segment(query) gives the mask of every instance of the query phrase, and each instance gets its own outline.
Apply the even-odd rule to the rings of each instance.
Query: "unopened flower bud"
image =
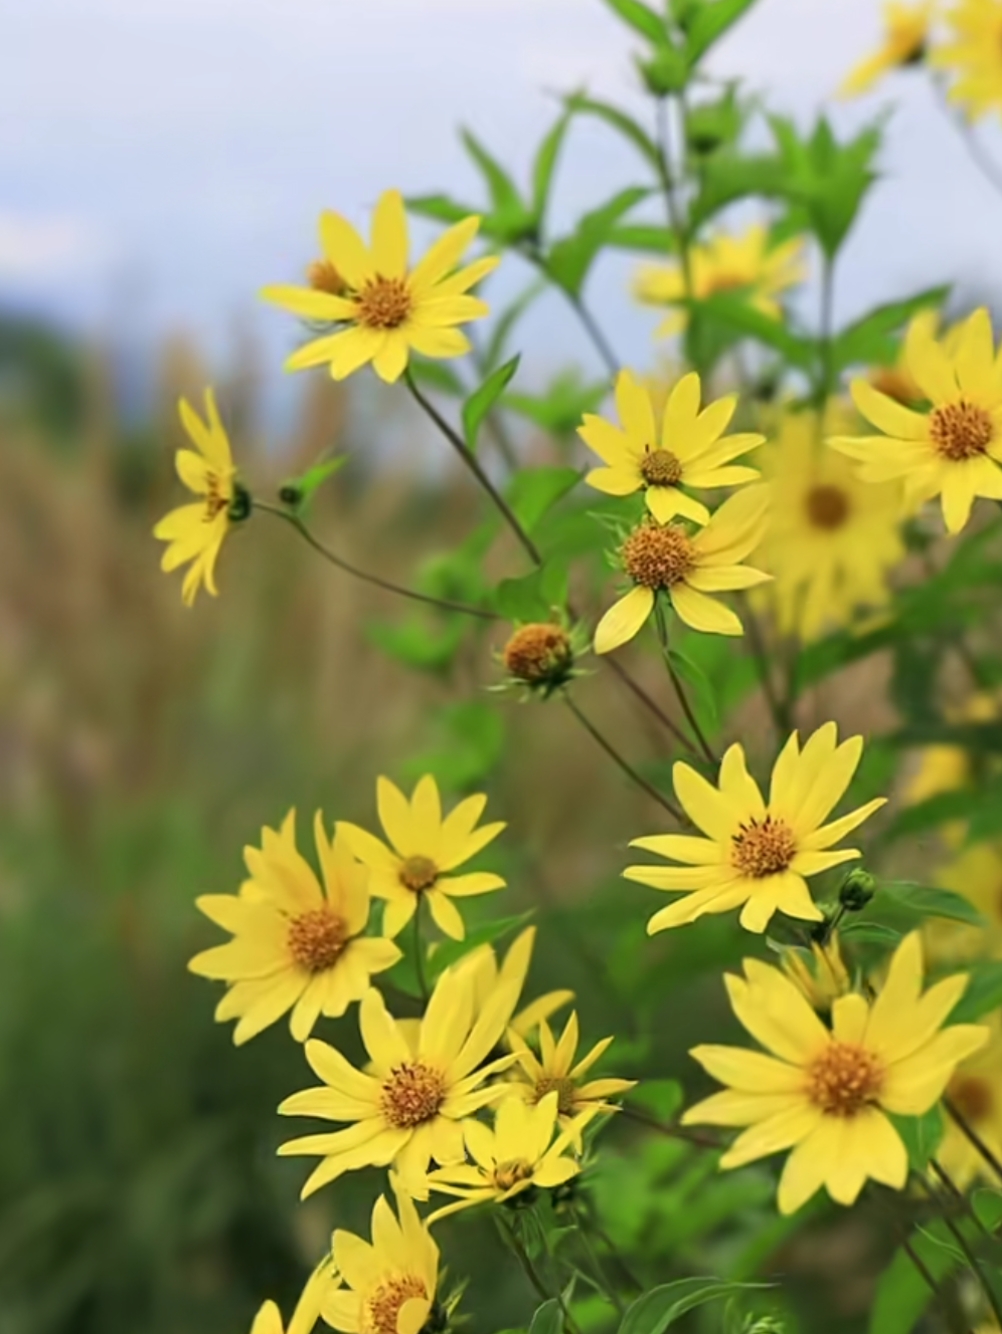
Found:
[[[553,623],[534,623],[519,627],[508,640],[502,655],[505,668],[510,676],[532,687],[554,687],[566,681],[570,675],[574,657],[570,636],[560,625]]]
[[[232,496],[228,506],[228,518],[231,523],[241,523],[250,517],[253,507],[253,499],[247,488],[238,481],[234,481]]]
[[[877,890],[877,882],[874,876],[863,869],[854,869],[845,877],[839,892],[839,902],[847,911],[854,912],[862,911],[873,899]]]

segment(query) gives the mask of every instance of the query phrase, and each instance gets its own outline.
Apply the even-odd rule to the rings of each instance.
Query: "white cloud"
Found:
[[[101,248],[90,230],[82,220],[71,216],[33,216],[0,209],[0,278],[15,282],[44,283],[93,266],[100,256]]]

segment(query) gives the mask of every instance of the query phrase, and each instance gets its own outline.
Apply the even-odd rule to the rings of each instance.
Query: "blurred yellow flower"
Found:
[[[307,1281],[287,1328],[284,1327],[279,1309],[274,1301],[266,1301],[257,1312],[251,1328],[251,1334],[311,1334],[328,1293],[336,1286],[338,1281],[332,1259],[328,1255],[320,1264]]]
[[[905,345],[909,371],[933,406],[927,411],[917,412],[882,394],[864,379],[853,382],[852,396],[862,416],[886,434],[859,438],[837,437],[828,442],[833,448],[860,463],[859,476],[868,483],[904,480],[906,503],[920,503],[940,495],[946,528],[953,535],[966,525],[976,496],[1002,500],[1002,361],[996,361],[990,316],[984,307],[964,321],[954,356],[949,355],[924,326],[911,325]]]
[[[998,1160],[1002,1160],[1002,1015],[997,1012],[986,1021],[991,1034],[989,1045],[960,1065],[947,1087],[946,1096]],[[937,1151],[937,1158],[952,1180],[963,1190],[977,1178],[984,1178],[1000,1187],[1002,1183],[982,1155],[951,1118],[946,1116],[944,1137]]]
[[[360,1071],[335,1049],[315,1039],[305,1045],[306,1058],[324,1085],[293,1094],[279,1106],[280,1113],[351,1123],[341,1131],[310,1135],[284,1143],[278,1151],[283,1155],[318,1155],[323,1159],[302,1187],[303,1198],[347,1172],[366,1166],[396,1165],[404,1190],[423,1199],[424,1177],[431,1159],[444,1166],[463,1161],[463,1122],[482,1107],[506,1095],[507,1084],[483,1085],[490,1076],[509,1068],[516,1056],[505,1055],[484,1063],[500,1042],[519,996],[514,984],[496,990],[479,1014],[475,1012],[472,981],[446,969],[437,982],[422,1019],[415,1052],[376,989],[368,990],[359,1008],[361,1036],[370,1059],[372,1074]]]
[[[938,961],[964,961],[987,956],[1002,960],[1002,846],[997,843],[974,843],[960,850],[951,861],[937,870],[933,882],[966,898],[984,919],[985,925],[980,927],[936,918],[930,919],[925,926],[927,945],[931,957]]]
[[[920,935],[913,932],[895,951],[883,989],[872,1003],[859,994],[842,995],[832,1003],[832,1029],[826,1027],[794,985],[779,970],[755,960],[744,961],[744,977],[727,975],[725,980],[735,1016],[769,1054],[726,1046],[699,1045],[690,1053],[725,1089],[686,1111],[682,1123],[747,1127],[721,1159],[721,1169],[735,1168],[778,1151],[792,1148],[779,1181],[779,1212],[791,1215],[824,1185],[832,1199],[843,1205],[853,1205],[868,1178],[900,1191],[909,1172],[906,1148],[888,1115],[921,1116],[939,1100],[958,1063],[986,1044],[990,1032],[980,1024],[942,1027],[968,985],[964,974],[944,979],[922,994],[923,967]]]
[[[960,746],[937,743],[920,749],[918,765],[905,787],[903,797],[906,804],[918,804],[944,793],[961,789],[971,784],[974,776],[970,753]],[[979,691],[972,695],[959,707],[951,705],[944,710],[947,722],[988,722],[998,718],[998,702],[991,694]],[[967,822],[961,818],[944,822],[939,831],[944,841],[952,846],[959,845],[965,838]]]
[[[495,873],[473,872],[461,875],[449,874],[486,846],[506,827],[503,821],[476,827],[488,800],[483,794],[464,799],[443,820],[440,793],[434,777],[426,775],[418,782],[410,800],[389,780],[383,776],[377,780],[377,809],[390,846],[353,823],[338,822],[337,831],[358,859],[371,869],[370,889],[373,895],[386,900],[384,932],[394,938],[412,918],[422,898],[426,900],[436,925],[447,935],[460,941],[466,935],[463,920],[451,898],[478,895],[505,887],[505,881]]]
[[[689,258],[693,299],[705,299],[720,293],[745,293],[751,305],[774,320],[782,318],[782,309],[776,298],[783,292],[803,282],[807,275],[803,238],[795,237],[772,246],[767,228],[757,223],[738,237],[722,232],[691,248]],[[667,266],[646,265],[637,270],[633,293],[642,303],[660,306],[676,306],[686,299],[685,280],[681,266],[675,263]],[[676,308],[657,328],[656,336],[671,336],[684,330],[688,321],[687,312]]]
[[[515,1097],[506,1098],[497,1108],[494,1131],[479,1121],[469,1120],[464,1127],[466,1146],[475,1163],[453,1165],[430,1173],[427,1183],[431,1189],[458,1197],[456,1202],[438,1209],[429,1216],[430,1223],[456,1212],[486,1202],[503,1204],[534,1187],[549,1189],[565,1183],[580,1172],[580,1164],[568,1151],[579,1142],[580,1132],[595,1113],[594,1108],[581,1113],[554,1139],[557,1126],[558,1095],[553,1091],[535,1106]]]
[[[782,951],[781,960],[783,971],[818,1013],[829,1014],[833,1001],[851,990],[851,980],[842,957],[837,930],[833,931],[824,945],[812,941],[809,955],[804,949],[788,948]]]
[[[783,410],[777,436],[757,455],[772,491],[768,527],[756,560],[775,578],[761,596],[775,607],[780,630],[809,642],[827,631],[848,625],[860,607],[880,607],[888,601],[887,573],[905,554],[901,537],[902,491],[899,483],[875,485],[860,481],[853,464],[832,450],[819,447],[819,421],[815,413]]]
[[[930,64],[945,71],[955,79],[948,91],[949,99],[958,104],[970,121],[976,120],[993,110],[1002,113],[1002,0],[960,0],[944,15],[952,31],[952,39],[936,47],[930,55]]]
[[[603,1078],[581,1082],[614,1040],[610,1037],[600,1041],[580,1060],[575,1061],[579,1039],[579,1026],[576,1012],[572,1012],[558,1042],[545,1020],[539,1026],[540,1053],[538,1057],[520,1035],[510,1034],[511,1045],[518,1058],[518,1067],[513,1072],[518,1093],[531,1103],[537,1104],[554,1091],[558,1099],[558,1118],[564,1127],[582,1111],[611,1112],[619,1109],[605,1100],[635,1087],[636,1081],[617,1078]]]
[[[488,305],[467,293],[499,264],[498,258],[490,255],[458,270],[457,265],[478,231],[480,218],[473,216],[448,229],[413,268],[408,267],[408,230],[403,198],[393,189],[382,194],[374,210],[371,246],[366,245],[350,222],[330,210],[320,216],[320,238],[326,264],[322,271],[311,268],[311,288],[277,285],[262,289],[263,298],[313,322],[343,326],[306,343],[288,358],[285,369],[298,370],[328,363],[332,377],[340,381],[370,361],[379,378],[392,384],[405,372],[411,350],[430,358],[452,358],[469,352],[470,342],[457,326],[488,315]],[[345,285],[343,292],[332,292],[333,276]]]
[[[676,762],[673,772],[675,794],[687,815],[706,837],[659,835],[634,839],[630,845],[686,864],[680,867],[630,866],[623,873],[626,878],[666,891],[686,891],[683,896],[654,915],[648,923],[648,935],[695,921],[705,914],[723,913],[743,905],[739,922],[750,931],[763,933],[776,910],[801,920],[820,921],[824,917],[811,896],[805,879],[860,856],[858,849],[831,850],[832,846],[886,803],[879,797],[828,824],[824,823],[849,786],[863,752],[863,738],[856,736],[838,744],[836,724],[831,721],[814,732],[801,750],[797,732],[792,734],[773,768],[768,805],[747,770],[742,746],[736,743],[725,752],[716,789],[686,763]]]
[[[264,827],[261,848],[246,847],[245,858],[250,877],[238,895],[205,895],[196,900],[196,907],[234,937],[230,942],[199,953],[188,963],[191,972],[230,984],[214,1015],[219,1022],[238,1017],[233,1039],[239,1046],[291,1010],[290,1031],[298,1042],[306,1041],[321,1014],[338,1018],[370,988],[370,976],[392,967],[402,955],[391,940],[363,935],[368,922],[370,905],[367,871],[355,861],[342,841],[327,838],[320,812],[315,815],[314,834],[324,886],[296,848],[295,811],[290,811],[278,832]]]
[[[153,530],[154,536],[170,544],[162,555],[161,568],[167,573],[191,561],[182,583],[182,596],[186,605],[192,605],[201,586],[214,596],[218,593],[214,578],[215,564],[231,523],[231,506],[234,502],[236,470],[233,465],[229,440],[220,420],[213,390],[208,387],[205,391],[206,421],[202,420],[183,397],[178,404],[181,421],[196,450],[184,449],[176,451],[175,462],[178,475],[187,488],[202,498],[198,502],[175,508],[157,523]]]
[[[593,648],[597,654],[609,653],[635,637],[654,610],[658,593],[666,593],[675,612],[684,623],[699,631],[734,636],[744,633],[738,616],[710,594],[753,587],[770,579],[770,575],[740,564],[762,540],[769,498],[766,486],[751,486],[733,495],[716,511],[705,527],[692,536],[683,525],[642,522],[627,536],[620,549],[621,564],[635,586],[603,615],[596,629]]]
[[[866,92],[886,73],[895,69],[919,64],[924,58],[929,37],[934,5],[928,0],[910,6],[892,1],[883,5],[884,19],[884,40],[880,48],[852,69],[839,89],[842,96],[854,96]]]
[[[683,487],[700,489],[735,486],[756,480],[759,474],[752,468],[730,464],[732,460],[764,443],[765,436],[754,434],[724,435],[738,402],[734,395],[713,402],[700,412],[701,390],[699,374],[686,375],[671,391],[658,429],[652,393],[626,369],[617,378],[615,397],[621,428],[602,417],[586,413],[578,434],[606,465],[587,473],[586,484],[609,495],[624,496],[643,490],[648,510],[659,523],[667,523],[679,514],[702,526],[710,520],[706,505],[687,494]]]
[[[426,1225],[421,1222],[412,1200],[391,1176],[397,1200],[397,1216],[382,1194],[374,1204],[371,1221],[371,1243],[345,1230],[334,1231],[332,1249],[337,1272],[347,1286],[328,1290],[321,1312],[326,1323],[343,1334],[418,1334],[427,1322],[435,1300],[439,1271],[439,1250]]]

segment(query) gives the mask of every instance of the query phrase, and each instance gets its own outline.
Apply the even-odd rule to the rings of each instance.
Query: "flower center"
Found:
[[[560,1115],[568,1116],[573,1114],[576,1106],[577,1087],[571,1079],[543,1076],[535,1083],[534,1099],[537,1104],[546,1096],[556,1090],[558,1097],[557,1110]]]
[[[344,950],[348,937],[347,927],[344,921],[325,907],[300,914],[291,920],[288,928],[287,945],[294,960],[299,966],[312,973],[322,972],[332,967]]]
[[[967,1120],[977,1123],[985,1120],[994,1112],[995,1100],[991,1086],[986,1079],[971,1075],[959,1074],[951,1081],[948,1091],[949,1097]]]
[[[337,268],[327,258],[312,262],[307,269],[307,279],[311,288],[332,295],[340,295],[345,291],[347,284]]]
[[[640,473],[647,486],[675,486],[681,479],[683,471],[681,461],[669,450],[658,448],[646,452],[640,464]]]
[[[762,820],[752,819],[740,826],[740,831],[732,837],[731,862],[741,875],[753,879],[759,879],[783,872],[788,868],[797,850],[794,834],[784,822],[768,815]]]
[[[424,1281],[416,1275],[405,1275],[382,1282],[367,1299],[367,1329],[373,1334],[397,1334],[397,1320],[400,1310],[406,1301],[415,1298],[429,1298]]]
[[[398,874],[400,883],[417,894],[432,887],[437,879],[439,873],[436,864],[429,858],[419,855],[409,857],[401,864]]]
[[[224,488],[221,480],[214,472],[206,472],[207,489],[205,499],[205,522],[212,522],[221,511],[228,508],[230,501],[230,497],[224,493]]]
[[[943,458],[958,462],[983,454],[994,438],[994,425],[992,417],[985,409],[964,400],[934,408],[930,416],[930,434],[934,447]]]
[[[386,1120],[394,1127],[400,1129],[411,1129],[435,1118],[445,1098],[445,1079],[439,1070],[420,1061],[404,1062],[394,1068],[389,1079],[383,1083],[381,1094],[381,1110]]]
[[[843,526],[849,516],[850,508],[848,496],[840,487],[829,484],[820,484],[815,486],[808,492],[805,503],[809,520],[814,526],[823,530],[835,530]]]
[[[385,330],[394,329],[403,324],[411,311],[412,301],[406,282],[399,278],[386,278],[378,276],[367,282],[358,295],[357,301],[359,322],[369,328]]]
[[[723,271],[710,278],[707,284],[707,295],[730,292],[750,285],[748,275],[733,272]]]
[[[510,675],[529,684],[539,684],[567,673],[573,661],[573,650],[568,635],[559,625],[540,623],[522,626],[511,636],[503,651],[504,666]]]
[[[510,1190],[520,1183],[532,1180],[533,1174],[532,1164],[523,1159],[515,1159],[502,1162],[496,1165],[494,1173],[494,1182],[497,1188],[502,1191]]]
[[[680,525],[657,526],[652,524],[644,524],[633,531],[624,542],[621,552],[624,567],[634,582],[654,590],[671,587],[683,580],[696,563],[692,542]]]
[[[883,1084],[884,1071],[874,1055],[859,1045],[832,1040],[826,1050],[813,1062],[808,1071],[807,1097],[826,1114],[845,1118],[855,1116],[866,1106],[874,1102]]]

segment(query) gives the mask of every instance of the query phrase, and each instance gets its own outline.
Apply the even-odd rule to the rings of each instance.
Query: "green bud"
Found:
[[[877,882],[875,877],[863,869],[853,869],[844,879],[839,892],[839,902],[848,911],[855,912],[862,911],[873,899],[877,890]]]
[[[665,46],[657,49],[649,60],[637,60],[638,68],[648,91],[655,96],[662,97],[683,91],[688,84],[689,76],[689,67],[684,55],[673,48]]]
[[[297,482],[293,481],[284,483],[279,489],[278,498],[283,505],[293,509],[298,508],[303,499],[303,489]]]
[[[253,505],[253,499],[248,489],[237,480],[234,485],[232,498],[228,507],[228,517],[231,523],[239,523],[248,519],[252,513]]]

